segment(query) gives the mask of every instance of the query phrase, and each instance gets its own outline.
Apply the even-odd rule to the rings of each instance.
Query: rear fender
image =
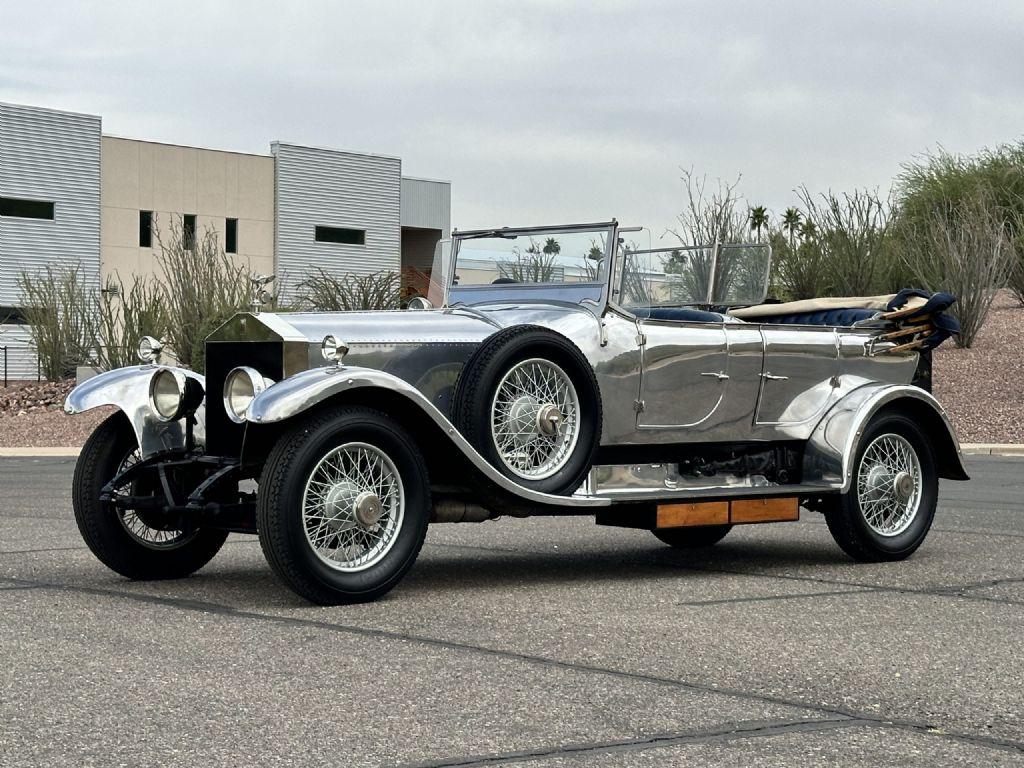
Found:
[[[854,463],[862,434],[872,419],[885,408],[913,419],[926,435],[935,457],[939,477],[959,480],[969,479],[964,467],[959,442],[944,410],[929,392],[912,385],[870,384],[854,390],[841,399],[818,423],[808,442],[804,458],[804,482],[827,483],[846,493],[852,485]]]
[[[179,450],[185,448],[185,421],[163,422],[156,418],[149,407],[149,385],[153,374],[163,366],[150,364],[121,368],[99,374],[76,386],[68,395],[64,404],[64,411],[69,414],[77,414],[102,406],[112,406],[118,408],[128,419],[136,435],[144,459],[162,451]],[[199,446],[205,446],[205,401],[195,413],[194,441]],[[190,370],[178,369],[187,376],[198,381],[205,388],[205,377]]]
[[[344,401],[345,394],[378,390],[403,397],[433,422],[448,441],[462,453],[476,471],[501,490],[514,496],[526,503],[548,507],[575,508],[602,507],[610,504],[609,500],[571,496],[560,496],[539,492],[516,483],[489,464],[462,435],[441,411],[416,388],[404,380],[383,371],[352,366],[329,366],[301,372],[271,386],[256,396],[248,408],[246,420],[254,424],[267,424],[283,422],[326,402]],[[439,446],[420,446],[431,451],[444,450]]]

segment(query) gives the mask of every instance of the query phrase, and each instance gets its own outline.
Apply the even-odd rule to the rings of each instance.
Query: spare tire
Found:
[[[541,492],[568,495],[578,488],[590,470],[600,440],[602,420],[601,400],[593,368],[576,346],[560,334],[537,326],[525,325],[502,330],[486,340],[468,361],[460,376],[454,397],[453,417],[456,427],[490,464],[518,484]]]

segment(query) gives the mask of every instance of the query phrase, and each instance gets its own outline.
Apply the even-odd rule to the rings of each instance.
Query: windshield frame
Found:
[[[451,288],[457,287],[460,293],[493,292],[494,285],[476,285],[452,286],[456,274],[461,241],[492,237],[511,236],[554,235],[560,233],[604,233],[607,237],[606,265],[600,280],[575,282],[568,284],[577,287],[600,287],[601,291],[596,310],[602,313],[608,303],[612,275],[615,270],[618,252],[618,222],[614,218],[610,221],[580,224],[521,227],[508,227],[459,231],[452,231],[452,246],[445,283],[445,306],[450,306]],[[542,302],[546,299],[542,294],[545,288],[565,285],[565,283],[540,283],[507,284],[500,287],[521,295],[507,301]],[[583,299],[581,303],[591,305],[595,303],[592,299]]]

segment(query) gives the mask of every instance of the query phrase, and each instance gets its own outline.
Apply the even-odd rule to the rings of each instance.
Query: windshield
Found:
[[[628,250],[623,253],[623,263],[619,281],[620,305],[632,310],[656,306],[719,305],[738,306],[762,303],[767,292],[771,252],[769,246],[754,244],[719,245],[642,250]]]
[[[452,284],[459,287],[497,285],[587,283],[596,284],[603,283],[609,247],[610,229],[598,229],[592,227],[573,230],[563,228],[499,231],[459,238],[455,273]]]

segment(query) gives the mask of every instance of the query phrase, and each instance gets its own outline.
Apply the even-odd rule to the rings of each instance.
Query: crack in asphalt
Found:
[[[1013,605],[1024,605],[1024,601],[1005,598],[974,595],[957,592],[961,587],[957,585],[928,588],[902,587],[808,576],[800,576],[752,570],[744,570],[708,567],[655,559],[649,560],[614,558],[598,553],[589,553],[589,557],[614,561],[618,566],[622,564],[728,575],[746,576],[849,587],[850,589],[825,594],[852,595],[876,592],[887,592],[910,595],[919,595],[956,598],[965,600]],[[428,542],[428,546],[434,546],[502,553],[550,556],[551,552],[435,542]],[[708,604],[752,601],[748,596],[710,601],[695,601],[695,604]],[[776,595],[760,599],[790,599],[801,595]],[[1024,577],[1011,577],[997,581],[1004,582],[1024,581]],[[988,586],[988,581],[965,585],[970,588]],[[684,606],[689,603],[677,603]]]
[[[194,611],[238,619],[270,622],[284,626],[320,629],[327,631],[391,641],[411,642],[448,650],[467,652],[557,669],[649,683],[666,687],[771,704],[820,713],[835,719],[861,720],[873,725],[907,729],[956,741],[971,743],[997,749],[1024,753],[1024,742],[963,732],[936,729],[934,725],[915,721],[888,719],[869,715],[842,707],[818,705],[791,699],[732,688],[710,685],[541,656],[515,651],[407,633],[243,610],[225,604],[128,592],[117,590],[7,577],[0,577],[0,583],[29,586],[60,591],[118,598],[160,606]]]
[[[871,593],[875,591],[871,589],[846,589],[840,590],[797,593],[775,595],[750,596],[727,598],[720,598],[704,600],[682,601],[673,604],[679,606],[697,607],[738,603],[746,603],[820,597],[854,595]]]
[[[792,733],[803,733],[869,725],[870,722],[852,718],[840,718],[827,720],[774,721],[736,724],[720,727],[630,739],[540,747],[533,749],[484,755],[477,755],[403,764],[400,768],[473,768],[517,762],[527,762],[555,758],[645,750],[705,743],[719,743],[743,739],[767,737]]]
[[[1024,605],[1024,601],[1003,597],[990,597],[958,593],[959,585],[929,588],[903,587],[862,582],[850,582],[838,579],[824,579],[820,577],[804,577],[787,573],[777,573],[761,570],[741,570],[734,568],[716,568],[680,562],[668,562],[664,559],[656,560],[624,559],[616,556],[612,560],[619,565],[624,564],[692,571],[703,573],[721,573],[727,575],[741,575],[763,579],[777,579],[788,582],[803,582],[840,587],[850,587],[849,590],[836,591],[835,595],[855,595],[873,592],[892,592],[905,595],[926,595],[932,597],[950,597],[981,602],[1003,603],[1009,605]],[[510,549],[502,547],[482,547],[469,544],[448,544],[440,542],[428,542],[428,546],[475,550],[483,552],[502,552],[512,554],[549,556],[553,553],[538,550]],[[696,604],[707,604],[751,601],[750,597],[738,597],[712,601],[695,601]],[[773,595],[762,598],[766,600],[772,599],[785,600],[801,595]],[[988,586],[987,581],[965,585],[970,589]],[[590,557],[608,560],[613,558],[599,553],[591,553]],[[996,581],[1005,582],[1024,581],[1024,578],[1013,577]],[[689,603],[676,603],[683,606]]]

